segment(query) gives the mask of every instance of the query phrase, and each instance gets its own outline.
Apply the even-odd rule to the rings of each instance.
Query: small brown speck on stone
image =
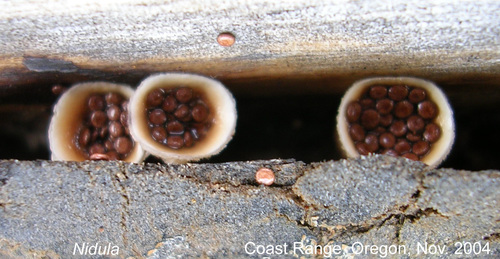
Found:
[[[273,184],[275,180],[275,175],[273,171],[271,169],[262,167],[264,168],[260,168],[256,173],[256,180],[258,184],[269,186]]]
[[[100,153],[96,153],[91,155],[90,156],[90,160],[110,160],[109,156],[105,154]]]

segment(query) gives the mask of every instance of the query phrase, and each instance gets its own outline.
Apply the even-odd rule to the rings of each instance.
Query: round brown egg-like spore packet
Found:
[[[437,166],[449,152],[454,138],[454,126],[452,112],[444,95],[437,87],[430,82],[414,78],[375,78],[361,81],[354,84],[343,98],[337,119],[337,128],[342,148],[348,156],[352,157],[374,153],[405,157],[414,160],[418,160],[432,166]]]
[[[77,84],[68,89],[60,98],[55,106],[49,129],[49,140],[53,160],[83,161],[88,160],[121,160],[129,162],[141,162],[144,158],[144,153],[141,147],[135,143],[130,134],[128,126],[128,100],[133,94],[133,89],[128,86],[104,82],[93,82]]]

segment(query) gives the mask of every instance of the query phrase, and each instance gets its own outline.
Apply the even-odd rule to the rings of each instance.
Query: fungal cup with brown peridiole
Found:
[[[100,82],[94,83],[84,83],[73,86],[61,96],[55,107],[49,130],[49,137],[53,160],[68,160],[72,161],[95,160],[122,160],[130,162],[139,162],[143,160],[144,154],[141,147],[135,143],[130,134],[128,124],[128,100],[134,92],[129,86]]]
[[[157,88],[149,92],[146,98],[147,116],[148,127],[152,138],[157,142],[167,147],[175,150],[192,147],[204,139],[206,134],[212,125],[213,115],[209,112],[214,109],[210,107],[202,93],[189,87],[180,86],[173,88]]]
[[[424,162],[430,166],[435,167],[448,155],[454,140],[454,130],[453,113],[446,98],[440,89],[430,82],[414,78],[400,77],[398,78],[378,78],[363,80],[355,83],[346,93],[342,100],[337,119],[337,130],[342,148],[349,157],[353,157],[374,153],[405,157],[410,159]]]
[[[235,102],[229,91],[220,83],[212,79],[197,75],[178,73],[166,73],[152,76],[143,81],[136,91],[131,101],[131,115],[130,119],[131,133],[146,151],[170,163],[183,163],[189,161],[194,161],[217,154],[226,146],[234,133],[236,118]]]

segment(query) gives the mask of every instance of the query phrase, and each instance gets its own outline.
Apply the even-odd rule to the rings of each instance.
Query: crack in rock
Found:
[[[62,258],[73,257],[73,244],[89,243],[112,244],[120,247],[119,258],[135,257],[161,258],[168,253],[175,257],[245,258],[257,256],[245,250],[246,244],[273,246],[296,243],[311,246],[339,245],[342,249],[341,258],[353,256],[353,244],[357,242],[374,245],[403,245],[413,254],[419,242],[448,246],[447,253],[453,253],[453,242],[477,241],[488,242],[493,253],[500,253],[500,222],[498,218],[500,214],[500,173],[496,171],[470,172],[447,169],[430,170],[422,164],[404,159],[376,155],[354,159],[317,163],[309,165],[291,160],[279,160],[206,164],[166,165],[95,161],[84,162],[14,161],[0,161],[0,203],[4,204],[0,218],[0,239],[10,244],[20,244],[24,251],[46,251]],[[254,178],[255,171],[261,167],[268,167],[275,171],[278,183],[271,187],[257,185]],[[10,245],[2,245],[0,241],[0,255],[24,254]],[[322,257],[317,253],[308,255],[295,253],[299,257]],[[287,257],[292,255],[274,255],[265,253],[258,256]],[[9,206],[13,203],[24,205],[20,207]]]
[[[119,165],[120,171],[116,172],[114,176],[114,182],[117,186],[123,200],[121,204],[122,208],[121,213],[121,222],[120,224],[123,229],[122,237],[124,245],[128,247],[128,241],[127,234],[129,230],[127,223],[127,217],[129,216],[129,212],[130,200],[126,184],[128,180],[127,172],[125,167],[121,162]]]

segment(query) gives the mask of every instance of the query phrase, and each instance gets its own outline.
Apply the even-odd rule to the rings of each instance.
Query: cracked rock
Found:
[[[344,225],[358,225],[368,221],[372,218],[389,213],[409,204],[413,195],[417,190],[422,172],[426,169],[422,163],[396,159],[389,157],[370,156],[355,160],[343,160],[338,162],[317,164],[302,177],[297,182],[294,186],[294,191],[303,198],[306,203],[313,205],[320,214],[318,224],[327,226]]]
[[[500,171],[469,172],[446,169],[429,170],[422,164],[404,159],[377,155],[354,159],[308,164],[291,160],[278,160],[208,164],[167,165],[163,164],[132,164],[121,162],[92,161],[84,162],[21,161],[0,161],[0,257],[5,258],[71,258],[77,256],[84,258],[189,258],[193,257],[212,258],[287,258],[295,256],[310,258],[328,256],[324,247],[337,245],[341,251],[332,257],[349,258],[358,253],[356,245],[389,246],[403,246],[406,254],[387,254],[388,258],[439,257],[454,257],[456,242],[479,242],[489,245],[489,254],[483,252],[478,256],[496,258],[500,252],[500,200]],[[255,181],[255,171],[262,167],[272,168],[276,175],[276,183],[271,186],[259,186]],[[432,245],[447,246],[443,254],[417,254],[418,245],[425,242]],[[380,249],[378,254],[362,254],[362,257],[382,256]],[[105,255],[92,254],[93,246]],[[288,254],[278,253],[286,246]],[[116,256],[109,253],[113,249],[118,250]]]

